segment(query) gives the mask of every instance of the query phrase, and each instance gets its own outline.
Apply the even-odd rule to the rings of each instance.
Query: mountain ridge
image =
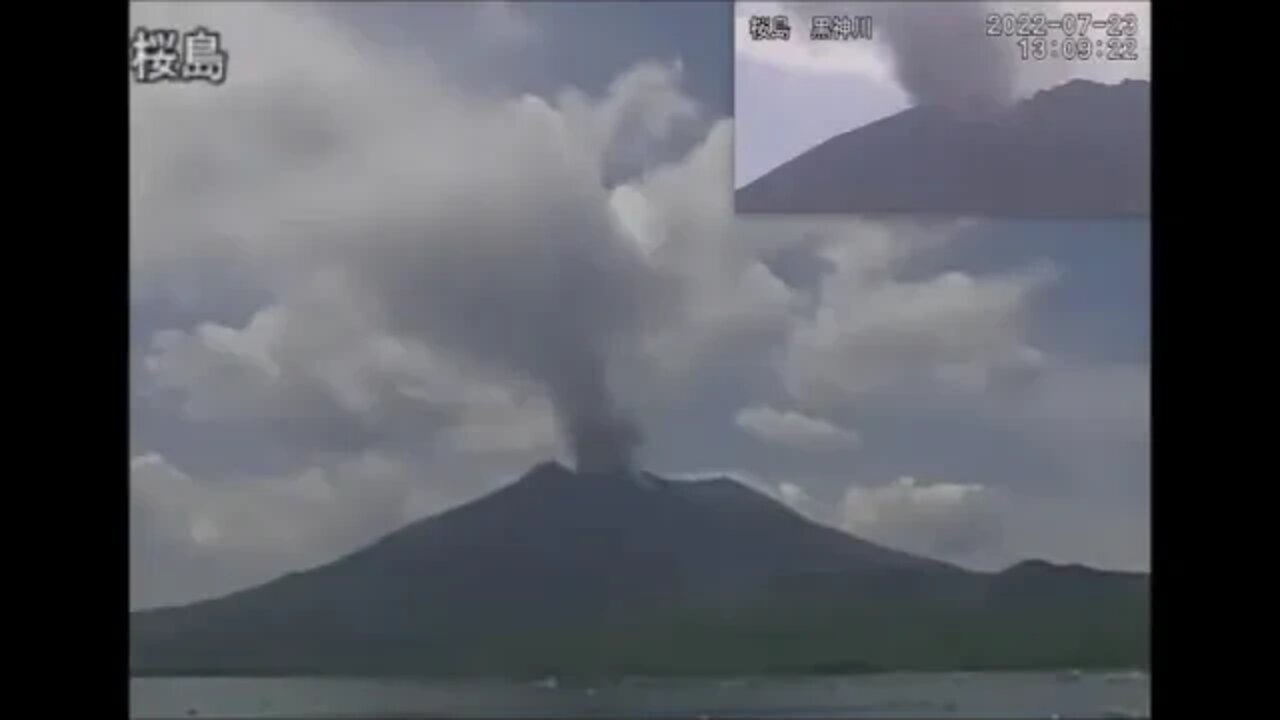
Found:
[[[863,668],[926,665],[950,630],[921,630],[939,622],[950,627],[956,613],[995,623],[1013,607],[1054,615],[1056,596],[1097,601],[1091,588],[1100,587],[1133,606],[1132,577],[1068,576],[1048,562],[989,575],[886,548],[812,521],[766,495],[729,478],[674,482],[649,473],[584,474],[544,462],[514,482],[484,497],[405,526],[335,561],[215,599],[131,613],[131,667],[135,673],[248,672],[477,674],[594,671],[663,673],[777,671],[834,663]],[[902,655],[881,640],[865,646],[848,635],[916,637],[923,649]],[[698,646],[678,651],[653,645],[663,635],[687,638]],[[1008,653],[983,662],[1018,665],[1032,660]],[[778,655],[778,642],[792,649]]]

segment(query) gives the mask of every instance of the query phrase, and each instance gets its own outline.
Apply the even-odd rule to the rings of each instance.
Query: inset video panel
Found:
[[[738,213],[919,213],[1020,217],[1080,217],[1145,216],[1150,206],[1150,3],[1141,2],[948,2],[737,2],[735,9],[735,205]]]

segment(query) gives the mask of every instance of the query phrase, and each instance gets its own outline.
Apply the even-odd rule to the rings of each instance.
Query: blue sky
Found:
[[[499,4],[139,5],[138,23],[219,28],[234,63],[223,87],[135,86],[132,97],[133,179],[132,604],[144,606],[218,594],[337,557],[407,522],[482,495],[565,448],[535,348],[556,345],[533,324],[508,325],[512,319],[577,313],[611,335],[605,368],[616,401],[646,429],[641,464],[678,477],[725,471],[825,522],[884,543],[988,569],[1031,556],[1125,568],[1148,567],[1149,226],[1140,220],[1076,223],[838,219],[738,220],[731,213],[734,149],[732,7],[725,2]],[[596,272],[571,301],[552,293],[540,269],[580,263]],[[501,344],[510,331],[525,339],[518,347]]]

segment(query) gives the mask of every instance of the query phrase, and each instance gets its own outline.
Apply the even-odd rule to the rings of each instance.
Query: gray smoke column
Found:
[[[580,471],[599,473],[631,470],[642,439],[639,425],[616,396],[609,377],[616,358],[633,350],[648,325],[663,314],[675,293],[665,277],[653,270],[610,221],[602,205],[555,187],[558,179],[548,171],[544,188],[522,189],[529,197],[518,198],[500,183],[485,189],[495,199],[478,198],[474,206],[449,210],[454,217],[438,235],[395,242],[404,252],[368,254],[353,262],[372,264],[377,289],[393,329],[426,339],[433,348],[447,351],[471,365],[488,368],[542,386],[553,403],[560,431]]]
[[[875,20],[875,32],[890,47],[899,82],[919,105],[943,105],[957,110],[980,111],[998,108],[1013,100],[1016,67],[1011,38],[986,36],[986,16],[994,9],[985,2],[909,2],[874,4],[869,9]]]
[[[512,356],[530,375],[546,384],[558,416],[557,420],[581,472],[607,473],[631,470],[643,438],[639,423],[621,406],[610,384],[609,370],[616,355],[630,351],[633,341],[668,293],[660,278],[641,262],[632,249],[613,241],[613,234],[603,234],[575,244],[556,260],[560,264],[538,282],[546,296],[522,298],[545,311],[536,330],[542,341],[533,338],[525,350],[511,349]]]
[[[392,336],[419,341],[448,360],[521,391],[536,385],[551,400],[562,439],[581,470],[596,473],[630,470],[643,440],[639,425],[615,390],[627,382],[612,375],[643,362],[642,341],[681,306],[680,281],[657,269],[617,216],[603,168],[625,136],[653,130],[648,123],[637,129],[618,117],[670,116],[666,74],[644,71],[639,82],[620,82],[601,100],[578,95],[557,105],[529,94],[510,100],[470,96],[415,69],[413,77],[387,90],[390,107],[404,105],[408,86],[421,92],[412,114],[385,128],[373,112],[355,113],[361,138],[379,138],[389,132],[398,141],[365,140],[379,151],[377,159],[343,163],[368,174],[345,183],[334,204],[354,203],[364,211],[361,224],[316,223],[312,226],[337,240],[308,242],[309,251],[340,251],[334,260]],[[344,213],[324,213],[343,221]]]
[[[578,470],[589,473],[605,473],[624,472],[634,468],[635,454],[643,439],[639,425],[634,419],[620,409],[606,384],[602,366],[583,368],[583,372],[552,387],[559,423],[570,442]]]

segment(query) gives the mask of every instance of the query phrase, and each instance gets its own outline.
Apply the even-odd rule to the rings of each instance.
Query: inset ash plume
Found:
[[[902,2],[898,3],[872,3],[867,11],[873,14],[877,36],[890,45],[898,81],[919,105],[941,105],[961,110],[980,111],[996,109],[1013,99],[1017,67],[1009,39],[985,36],[986,18],[993,6],[979,2]]]
[[[1013,100],[1018,69],[1014,46],[1008,39],[985,36],[986,16],[991,12],[1002,12],[1000,5],[962,0],[926,2],[791,2],[784,5],[801,37],[807,39],[812,18],[817,15],[863,16],[872,18],[873,42],[889,50],[898,82],[917,105],[939,105],[970,112],[982,112],[997,109]]]

